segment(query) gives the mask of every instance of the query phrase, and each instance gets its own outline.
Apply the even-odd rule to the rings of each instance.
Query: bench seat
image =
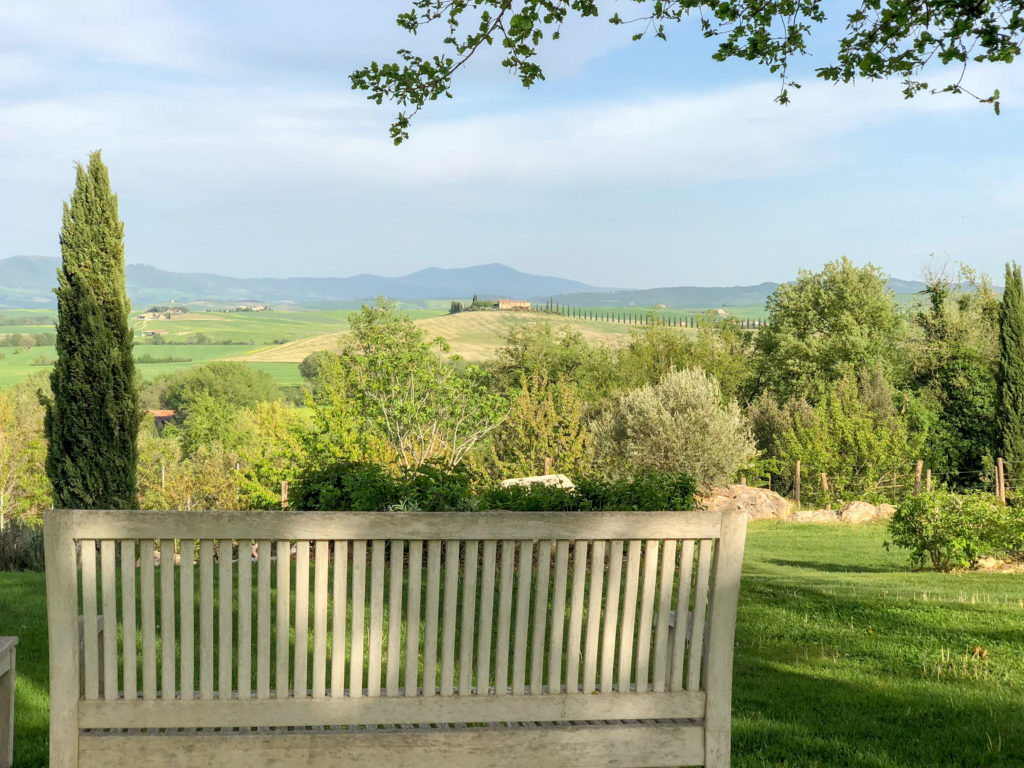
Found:
[[[521,722],[504,724],[470,725],[465,724],[261,729],[176,729],[159,732],[133,730],[83,731],[80,737],[80,765],[84,768],[109,767],[112,754],[124,765],[158,764],[170,768],[203,768],[207,766],[235,765],[256,768],[267,766],[305,766],[335,760],[344,765],[384,765],[401,768],[443,765],[453,768],[490,768],[494,766],[522,766],[526,768],[556,764],[566,768],[598,766],[677,766],[704,762],[703,724],[691,720],[658,720],[644,721],[577,721],[565,723]]]

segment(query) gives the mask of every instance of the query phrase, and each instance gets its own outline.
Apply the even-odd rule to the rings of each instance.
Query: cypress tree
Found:
[[[1016,480],[1020,481],[1024,464],[1024,285],[1020,266],[1006,264],[1005,289],[1000,303],[999,324],[1000,357],[998,374],[999,448],[1001,455],[1009,464],[1008,473]]]
[[[87,168],[77,163],[75,189],[63,208],[63,221],[60,237],[62,264],[58,270],[57,361],[51,376],[51,397],[45,399],[46,412],[44,425],[48,446],[45,469],[53,487],[55,507],[129,509],[137,506],[136,491],[137,433],[141,418],[134,378],[133,337],[128,325],[130,307],[125,288],[123,225],[119,219],[117,198],[111,189],[107,170],[98,150],[90,155]]]

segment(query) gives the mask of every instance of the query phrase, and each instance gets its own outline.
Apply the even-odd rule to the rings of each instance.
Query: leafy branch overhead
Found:
[[[354,89],[367,91],[369,99],[379,104],[389,100],[402,108],[389,129],[396,145],[407,139],[411,118],[429,102],[443,96],[451,98],[455,75],[484,46],[501,45],[503,67],[518,77],[526,88],[545,77],[536,57],[547,39],[558,40],[563,23],[572,16],[606,18],[609,23],[631,27],[634,41],[650,36],[667,39],[669,24],[695,18],[704,37],[719,40],[714,60],[740,59],[758,63],[780,78],[779,103],[789,102],[789,89],[801,86],[788,75],[791,60],[807,53],[812,30],[827,21],[826,7],[832,10],[839,4],[812,0],[725,0],[634,0],[636,15],[602,14],[596,0],[411,0],[411,7],[396,18],[397,25],[415,35],[429,24],[445,28],[441,52],[424,58],[407,49],[397,50],[398,62],[373,62],[349,75]],[[1019,0],[932,0],[865,0],[847,5],[845,29],[832,54],[834,63],[816,69],[817,76],[827,81],[848,83],[858,79],[900,78],[907,99],[923,91],[965,93],[999,110],[999,91],[983,99],[964,88],[963,77],[969,62],[1011,62],[1020,54],[1024,31],[1024,3]],[[941,87],[932,87],[921,78],[925,67],[934,62],[957,67],[955,78]]]

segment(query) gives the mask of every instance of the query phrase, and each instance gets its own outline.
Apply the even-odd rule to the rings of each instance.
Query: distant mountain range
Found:
[[[145,265],[127,265],[126,270],[128,293],[135,307],[172,302],[223,304],[249,301],[279,305],[357,307],[359,303],[380,295],[413,302],[431,299],[469,299],[474,293],[484,297],[525,298],[540,302],[552,297],[560,303],[583,307],[620,306],[650,307],[658,305],[689,309],[761,305],[780,284],[771,282],[750,286],[716,287],[672,287],[637,290],[610,290],[567,279],[529,274],[495,263],[463,268],[427,268],[400,278],[363,274],[345,278],[239,278],[199,273],[176,273]],[[38,256],[16,256],[0,260],[0,307],[17,308],[54,307],[58,258]],[[897,294],[914,294],[923,289],[924,283],[891,279],[888,286]]]
[[[427,268],[399,278],[364,274],[343,278],[239,278],[199,273],[176,273],[145,265],[127,265],[126,277],[129,296],[136,307],[143,304],[211,302],[216,303],[250,301],[304,305],[355,302],[381,296],[406,300],[469,298],[475,293],[481,296],[517,298],[602,290],[581,282],[561,278],[531,275],[497,263],[463,268]],[[54,288],[59,260],[53,257],[16,256],[0,260],[0,307],[38,307],[55,306]]]

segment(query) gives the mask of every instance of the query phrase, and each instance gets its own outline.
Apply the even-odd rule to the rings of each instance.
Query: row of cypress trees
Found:
[[[137,505],[136,471],[137,455],[136,438],[141,417],[135,382],[132,333],[128,324],[130,305],[125,288],[124,229],[118,213],[118,200],[111,188],[108,171],[98,150],[90,155],[87,166],[77,165],[75,189],[64,206],[60,242],[63,263],[58,271],[57,361],[51,376],[51,394],[42,395],[46,409],[44,428],[48,446],[46,465],[56,507],[91,509],[131,509]],[[1001,454],[1009,464],[1009,473],[1019,482],[1024,474],[1024,285],[1020,265],[1006,265],[1005,289],[1000,306],[999,427]]]

